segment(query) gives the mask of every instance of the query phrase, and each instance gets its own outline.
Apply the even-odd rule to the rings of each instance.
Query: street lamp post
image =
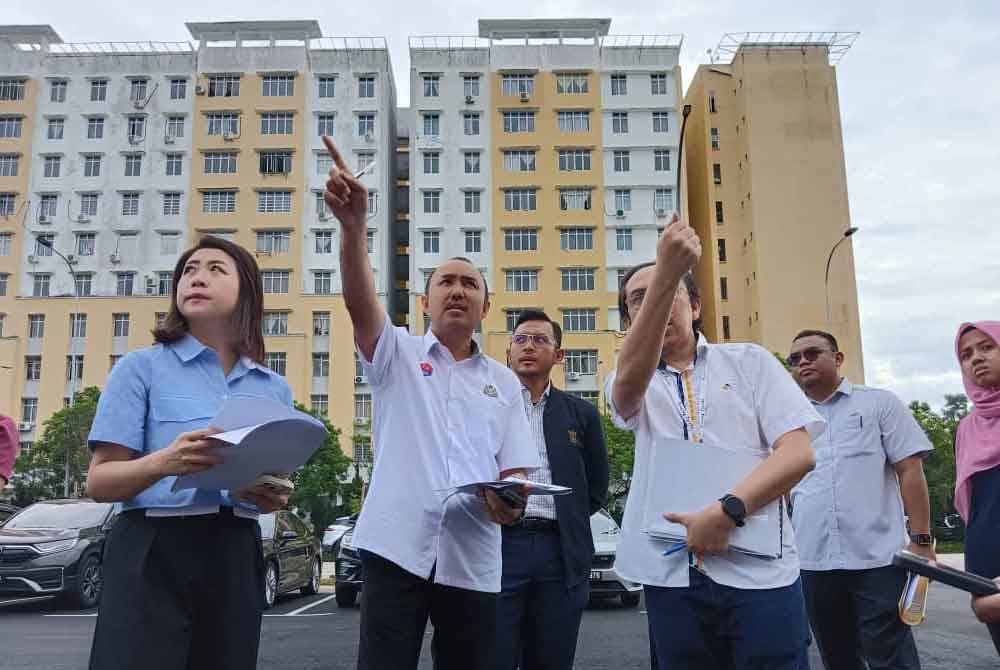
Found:
[[[859,230],[857,227],[851,227],[844,231],[842,236],[834,245],[829,253],[826,265],[825,274],[826,321],[826,327],[827,331],[832,331],[832,321],[829,283],[830,269],[833,256],[839,246]]]

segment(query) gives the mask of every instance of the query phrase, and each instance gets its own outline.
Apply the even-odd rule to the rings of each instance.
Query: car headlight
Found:
[[[41,554],[49,554],[69,550],[76,546],[78,542],[78,538],[74,538],[70,539],[39,543],[33,545]]]
[[[342,536],[341,541],[341,547],[349,549],[353,548],[353,533],[347,533]]]

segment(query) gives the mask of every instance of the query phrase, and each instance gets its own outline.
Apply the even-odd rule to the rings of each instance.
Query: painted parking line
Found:
[[[21,603],[25,603],[51,599],[53,596],[35,596],[31,597],[0,601],[0,607]]]
[[[95,612],[96,613],[70,613],[48,614],[43,614],[44,617],[63,618],[83,618],[96,617],[99,615]]]

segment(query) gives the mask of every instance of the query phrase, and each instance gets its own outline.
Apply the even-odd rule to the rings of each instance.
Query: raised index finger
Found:
[[[350,172],[348,167],[341,155],[339,151],[328,136],[324,135],[321,138],[336,166],[341,170],[346,172]]]

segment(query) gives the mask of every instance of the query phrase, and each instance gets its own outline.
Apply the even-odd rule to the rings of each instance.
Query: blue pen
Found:
[[[687,543],[681,542],[675,546],[665,551],[663,554],[664,557],[669,556],[675,553],[677,553],[687,548]]]

